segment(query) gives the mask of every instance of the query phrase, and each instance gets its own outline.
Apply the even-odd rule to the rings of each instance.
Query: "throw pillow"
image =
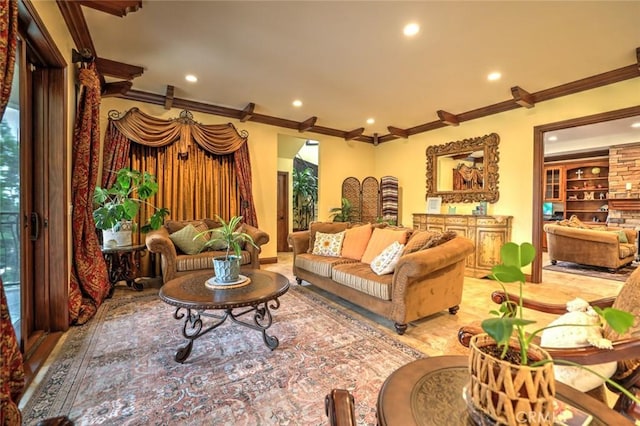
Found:
[[[207,240],[202,236],[194,239],[199,232],[192,224],[188,224],[179,230],[169,235],[169,237],[174,244],[183,252],[190,255],[196,254],[200,252],[204,246]]]
[[[454,231],[446,231],[443,233],[438,233],[434,235],[422,246],[420,250],[424,250],[430,248],[440,245],[455,238],[458,234]]]
[[[396,266],[403,252],[405,246],[395,241],[372,260],[370,265],[372,270],[378,275],[393,273]]]
[[[412,253],[420,250],[435,234],[435,233],[431,231],[424,230],[422,231],[415,231],[407,243],[404,249],[404,254]]]
[[[578,298],[567,303],[567,308],[569,312],[559,317],[548,325],[557,327],[543,329],[541,336],[541,346],[559,348],[584,347],[590,345],[602,348],[611,348],[611,342],[603,338],[599,315],[583,300]],[[579,367],[554,365],[554,374],[556,379],[583,392],[591,390],[603,384],[604,380],[594,374]],[[589,365],[588,367],[604,377],[609,378],[615,373],[617,366],[616,362]]]
[[[345,235],[345,231],[332,234],[317,232],[315,238],[314,246],[312,254],[316,255],[336,257],[340,256],[343,240]]]
[[[407,240],[407,230],[400,230],[385,228],[381,229],[377,228],[374,230],[361,259],[361,262],[369,264],[373,261],[374,258],[395,241],[401,244],[406,244]]]
[[[216,240],[221,237],[222,231],[215,228],[209,232],[209,238],[210,242],[207,249],[215,251],[226,250],[228,246],[225,240]]]
[[[350,224],[347,222],[312,222],[309,228],[309,232],[310,237],[308,253],[312,253],[315,244],[316,232],[329,233],[337,233],[346,230]]]
[[[360,261],[372,234],[373,228],[371,224],[364,224],[366,225],[357,226],[346,230],[342,247],[341,256],[347,258],[354,259]]]
[[[618,230],[620,231],[616,231],[618,235],[619,242],[622,243],[628,243],[628,239],[626,234],[624,230]]]

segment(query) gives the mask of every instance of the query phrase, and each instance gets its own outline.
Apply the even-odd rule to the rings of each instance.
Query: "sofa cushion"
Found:
[[[449,230],[451,231],[446,231],[442,233],[437,233],[430,238],[421,248],[422,250],[434,247],[442,244],[453,239],[457,236],[457,232]]]
[[[352,263],[356,262],[355,260],[338,257],[331,257],[315,255],[313,254],[303,253],[295,256],[295,266],[299,268],[313,273],[317,275],[329,278],[332,276],[332,268],[336,265],[347,263]]]
[[[373,228],[371,224],[364,224],[366,225],[357,226],[346,230],[341,253],[341,257],[344,257],[360,261],[372,234]]]
[[[176,261],[176,271],[191,271],[203,269],[213,269],[213,258],[226,255],[226,251],[205,251],[194,255],[178,255]],[[247,251],[241,251],[241,265],[251,264],[251,254]]]
[[[345,234],[345,230],[337,233],[327,233],[317,232],[312,254],[324,256],[339,257],[340,255]]]
[[[391,300],[391,291],[393,274],[377,275],[372,271],[370,265],[360,262],[355,263],[334,265],[332,272],[332,277],[334,281],[341,284],[378,298],[385,300]]]
[[[365,263],[370,264],[376,256],[378,256],[383,250],[396,241],[401,244],[406,244],[408,234],[408,230],[404,229],[392,229],[388,227],[381,229],[377,228],[373,230],[373,232],[366,249],[362,257],[361,261]]]
[[[429,240],[432,236],[436,234],[435,232],[427,230],[423,230],[421,231],[415,231],[409,239],[405,246],[404,250],[404,254],[409,254],[420,250]]]
[[[629,243],[626,233],[625,234],[624,230],[620,230],[616,231],[613,231],[617,233],[620,243]]]
[[[202,220],[187,220],[183,221],[167,220],[164,225],[170,235],[184,228],[186,225],[191,224],[198,229],[205,230],[209,228],[207,224]]]
[[[349,226],[349,222],[312,222],[309,227],[309,235],[310,237],[308,253],[312,253],[314,247],[315,241],[315,237],[317,232],[330,233],[335,233],[340,232],[346,230]]]
[[[197,236],[199,233],[207,230],[205,223],[200,222],[197,229],[194,225],[190,223],[168,236],[174,244],[184,253],[191,255],[198,253],[203,249],[207,240],[204,235]]]
[[[636,253],[636,248],[635,244],[623,243],[619,243],[619,255],[620,259],[623,259]]]
[[[404,246],[396,241],[389,246],[380,254],[373,259],[370,266],[374,273],[380,275],[389,274],[393,272],[398,262],[401,255],[403,254]]]

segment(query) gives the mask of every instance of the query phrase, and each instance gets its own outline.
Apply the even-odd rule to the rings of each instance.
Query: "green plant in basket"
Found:
[[[540,328],[528,333],[524,330],[528,326],[536,322],[525,318],[523,312],[523,289],[525,282],[525,276],[521,268],[528,265],[535,259],[535,248],[529,243],[517,244],[510,242],[502,246],[500,251],[502,263],[494,266],[489,277],[499,283],[504,293],[508,294],[504,283],[519,282],[519,302],[517,303],[507,298],[500,306],[498,310],[490,311],[495,317],[483,320],[481,324],[482,329],[495,341],[500,351],[500,358],[505,359],[510,351],[509,341],[514,335],[520,346],[519,356],[515,357],[521,366],[529,364],[528,352],[534,338],[547,328],[570,326],[586,326],[582,324],[559,324]],[[593,309],[599,314],[602,323],[606,323],[619,334],[625,333],[634,323],[634,317],[631,313],[610,307],[602,308],[593,305]],[[579,367],[598,376],[639,404],[639,400],[627,390],[613,381],[580,364],[562,360],[544,359],[530,363],[533,367],[551,362]]]

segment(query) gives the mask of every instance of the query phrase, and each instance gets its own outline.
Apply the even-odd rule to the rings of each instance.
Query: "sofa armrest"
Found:
[[[293,232],[288,235],[288,242],[293,249],[294,256],[298,254],[305,253],[308,251],[310,238],[310,231],[306,230],[307,231],[301,231]]]
[[[250,236],[251,236],[257,248],[252,246],[251,244],[246,244],[244,249],[250,253],[251,257],[251,268],[255,269],[259,269],[260,267],[259,255],[261,251],[261,246],[266,244],[269,242],[270,238],[269,234],[251,225],[247,224],[243,224],[243,231]]]
[[[462,261],[466,261],[467,256],[474,252],[475,247],[472,241],[465,237],[459,236],[453,239],[435,247],[404,255],[400,258],[395,270],[394,277],[394,282],[411,278],[419,278],[430,274],[449,265]]]
[[[177,265],[177,254],[175,246],[169,237],[168,230],[164,227],[159,228],[161,229],[150,231],[145,238],[145,243],[149,252],[161,255],[161,266],[163,282],[167,282],[175,277]]]

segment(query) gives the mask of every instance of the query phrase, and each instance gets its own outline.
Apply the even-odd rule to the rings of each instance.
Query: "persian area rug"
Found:
[[[333,388],[349,389],[355,397],[357,422],[361,425],[374,425],[377,396],[383,382],[397,368],[424,355],[358,319],[304,288],[293,285],[280,299],[280,309],[273,310],[274,324],[267,331],[279,339],[280,345],[273,351],[266,348],[260,332],[229,322],[196,340],[190,357],[182,365],[174,360],[175,352],[188,341],[182,335],[183,322],[173,318],[174,308],[161,301],[156,293],[139,296],[119,297],[106,301],[88,324],[70,330],[41,382],[23,408],[23,425],[33,425],[39,420],[65,414],[78,425],[325,425],[328,421],[324,410],[324,397]]]
[[[620,281],[625,282],[629,276],[640,264],[637,262],[633,262],[613,272],[607,268],[585,265],[562,261],[558,261],[556,265],[550,264],[543,267],[543,269],[552,271],[576,274],[605,279]]]

